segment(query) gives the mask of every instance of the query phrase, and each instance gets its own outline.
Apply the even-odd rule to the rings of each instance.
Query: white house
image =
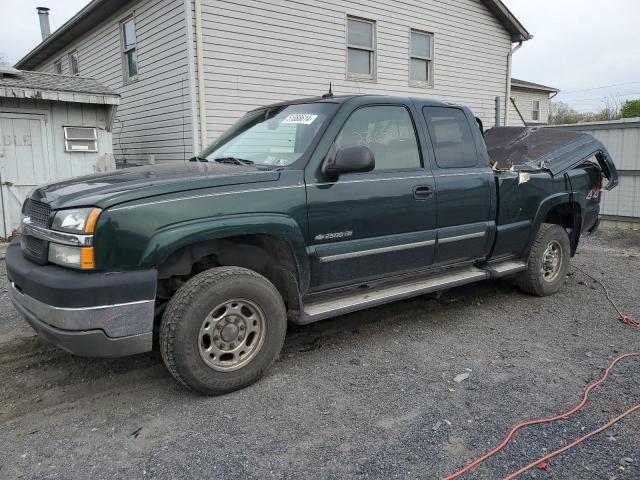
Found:
[[[488,128],[498,121],[504,125],[511,117],[510,90],[512,47],[533,37],[500,0],[411,0],[385,1],[327,0],[319,3],[306,0],[241,1],[219,0],[94,0],[18,62],[17,68],[92,77],[122,95],[114,128],[114,151],[118,160],[134,163],[185,159],[211,141],[248,110],[269,103],[325,93],[331,82],[335,94],[372,93],[428,97],[469,105]]]
[[[511,104],[512,108],[510,111],[508,125],[545,125],[549,123],[550,107],[550,100],[561,91],[556,88],[513,78],[511,84]]]

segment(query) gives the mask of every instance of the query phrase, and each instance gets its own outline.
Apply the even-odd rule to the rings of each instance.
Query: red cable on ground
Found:
[[[620,415],[612,419],[608,422],[597,429],[581,437],[567,445],[538,459],[519,470],[507,476],[504,480],[512,480],[523,473],[552,458],[570,449],[591,437],[605,430],[613,425],[626,416],[640,409],[640,403],[630,408]]]
[[[634,320],[629,316],[622,313],[615,302],[612,299],[607,288],[603,283],[603,282],[588,273],[580,267],[576,265],[572,265],[572,266],[597,283],[602,287],[605,293],[606,297],[609,302],[614,308],[618,314],[621,321],[627,325],[636,328],[640,328],[640,322]]]
[[[595,382],[587,386],[583,394],[582,400],[572,408],[565,412],[552,417],[536,420],[531,420],[517,424],[512,429],[499,445],[486,454],[472,461],[468,465],[456,472],[444,478],[444,480],[453,480],[463,475],[504,448],[510,441],[515,433],[519,430],[527,426],[550,423],[561,419],[565,419],[583,408],[587,402],[590,392],[606,380],[611,370],[623,359],[633,357],[640,357],[640,352],[636,353],[628,353],[620,355],[614,359],[606,369],[602,377]],[[625,416],[640,408],[640,404],[633,407],[620,416],[615,418],[599,429],[583,437],[555,452],[549,455],[555,456],[612,425]],[[545,456],[521,470],[506,478],[513,478],[523,472],[537,465],[547,457]]]

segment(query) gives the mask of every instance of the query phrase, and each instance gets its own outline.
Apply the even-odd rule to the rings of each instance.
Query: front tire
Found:
[[[517,282],[521,289],[530,294],[540,296],[546,296],[554,294],[559,290],[563,283],[569,267],[571,250],[569,238],[565,229],[559,225],[545,223],[540,226],[530,252],[526,270],[520,273],[517,278]]]
[[[202,272],[191,279],[177,291],[170,301],[162,320],[160,330],[160,349],[165,364],[175,379],[187,387],[207,395],[221,395],[247,386],[258,380],[277,357],[283,345],[287,326],[286,310],[282,298],[274,285],[261,275],[248,269],[237,267],[219,267]]]

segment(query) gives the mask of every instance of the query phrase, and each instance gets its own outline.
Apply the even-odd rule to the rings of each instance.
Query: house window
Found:
[[[79,74],[79,69],[78,52],[74,50],[73,52],[69,53],[68,57],[69,59],[69,64],[70,74],[75,76]]]
[[[123,59],[124,76],[126,81],[134,81],[137,79],[138,71],[137,48],[136,30],[133,16],[123,20],[121,29],[122,37]]]
[[[410,63],[409,74],[411,83],[423,86],[428,86],[432,85],[433,73],[432,74],[433,52],[433,36],[432,34],[412,29],[410,33]]]
[[[375,22],[363,19],[348,17],[347,20],[347,78],[358,80],[373,80],[375,77]]]
[[[532,120],[535,121],[539,121],[540,119],[540,101],[538,100],[533,100],[532,104]]]
[[[60,59],[56,61],[55,61],[53,65],[53,69],[55,74],[62,74],[62,60]]]
[[[64,127],[65,151],[68,152],[97,152],[97,129],[93,127]]]

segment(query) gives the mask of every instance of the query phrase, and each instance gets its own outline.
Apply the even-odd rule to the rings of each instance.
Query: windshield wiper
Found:
[[[230,156],[226,157],[220,157],[212,159],[216,162],[221,163],[233,164],[242,165],[253,165],[254,163],[253,161],[239,158]]]
[[[188,161],[194,161],[205,162],[209,161],[205,158],[201,157],[197,155],[193,157]]]

